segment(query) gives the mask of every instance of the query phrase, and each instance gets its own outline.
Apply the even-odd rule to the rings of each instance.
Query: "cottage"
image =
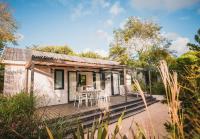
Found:
[[[1,63],[5,64],[4,83],[4,94],[14,94],[18,93],[22,91],[33,93],[38,99],[38,106],[46,106],[62,104],[68,103],[74,100],[74,96],[79,88],[77,87],[82,87],[83,90],[88,86],[95,88],[93,89],[104,91],[108,96],[119,95],[125,95],[125,85],[130,87],[131,83],[131,76],[127,72],[125,66],[113,61],[98,59],[86,58],[75,56],[45,52],[37,51],[32,50],[28,49],[10,48],[6,47],[3,52],[2,57]]]

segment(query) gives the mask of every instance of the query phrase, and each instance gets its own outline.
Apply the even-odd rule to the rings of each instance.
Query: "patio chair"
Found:
[[[109,96],[105,91],[106,90],[102,90],[98,93],[98,97],[97,98],[99,102],[99,100],[102,101],[106,102],[110,101],[110,97]]]
[[[85,100],[86,106],[88,106],[88,98],[87,94],[81,93],[83,92],[83,88],[82,87],[78,87],[78,89],[74,96],[74,106],[76,106],[76,102],[78,101],[78,109],[80,104],[82,105],[83,104],[83,100]]]
[[[97,93],[97,91],[95,90],[93,86],[88,86],[86,89],[88,96],[87,100],[88,98],[88,104],[89,102],[90,106],[93,106],[94,103],[96,103]]]
[[[90,90],[88,97],[88,103],[90,103],[90,106],[94,106],[92,105],[96,103],[97,94],[95,90],[91,91]]]

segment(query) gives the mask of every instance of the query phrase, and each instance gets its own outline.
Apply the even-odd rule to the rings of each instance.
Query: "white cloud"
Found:
[[[115,2],[111,7],[109,12],[114,16],[116,16],[120,14],[120,13],[124,11],[124,10],[121,6],[119,2]]]
[[[106,8],[110,6],[110,2],[109,4],[108,0],[94,0],[92,1],[94,6],[101,6],[102,8]]]
[[[178,53],[176,55],[178,56],[190,50],[189,49],[187,46],[188,41],[189,43],[189,39],[185,37],[178,37],[176,40],[172,41],[172,44],[169,49],[172,50],[174,50]]]
[[[119,25],[120,28],[123,29],[125,25],[128,20],[128,18],[126,18],[126,19],[122,21]]]
[[[22,41],[24,39],[24,35],[20,33],[16,33],[15,36],[17,40],[18,41]]]
[[[189,49],[187,46],[188,41],[189,43],[189,39],[185,37],[183,37],[176,33],[172,32],[168,33],[164,33],[163,36],[172,41],[171,44],[170,48],[169,49],[177,52],[176,55],[178,56],[188,51]]]
[[[73,19],[83,16],[90,15],[92,12],[90,10],[86,9],[82,3],[79,3],[81,4],[77,4],[79,5],[73,9],[71,17]]]
[[[98,29],[96,33],[97,35],[100,39],[107,40],[105,41],[109,44],[111,42],[112,38],[108,33],[100,29],[99,30]]]
[[[173,41],[174,40],[176,40],[179,36],[180,38],[180,35],[174,32],[169,32],[167,33],[163,33],[162,35],[166,38]]]
[[[139,10],[149,9],[150,10],[158,10],[175,11],[181,9],[186,8],[196,3],[199,3],[200,1],[200,0],[131,0],[132,2],[133,7]]]
[[[91,51],[96,53],[103,57],[107,57],[108,55],[108,51],[102,50],[104,49],[99,49],[93,50],[89,48],[85,48],[83,51],[83,52],[87,52]]]
[[[113,25],[113,21],[110,19],[109,19],[105,21],[105,26],[108,27],[112,26]]]

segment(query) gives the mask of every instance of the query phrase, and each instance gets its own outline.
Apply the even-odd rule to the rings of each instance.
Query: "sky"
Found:
[[[24,48],[33,45],[69,45],[75,52],[88,51],[94,51],[104,56],[108,54],[109,45],[113,38],[113,30],[123,27],[128,17],[133,16],[138,17],[144,20],[152,20],[162,26],[161,33],[166,37],[172,41],[172,45],[170,49],[177,51],[177,55],[180,55],[188,50],[186,46],[187,42],[194,42],[194,36],[200,26],[200,0],[2,0],[7,3],[8,3],[15,19],[16,19],[18,26],[17,34],[18,38],[18,45],[13,47],[17,47]]]

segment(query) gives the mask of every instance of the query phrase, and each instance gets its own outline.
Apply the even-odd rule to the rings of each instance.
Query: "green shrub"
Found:
[[[164,86],[162,82],[154,82],[152,85],[151,90],[153,95],[165,95],[165,90]]]
[[[4,92],[3,91],[4,77],[4,65],[0,64],[0,93]]]
[[[20,93],[16,95],[11,97],[6,97],[2,95],[0,97],[0,136],[3,138],[9,139],[12,138],[33,138],[37,136],[38,124],[39,123],[37,119],[34,115],[35,109],[34,105],[35,99],[30,98],[29,94],[25,93]]]

